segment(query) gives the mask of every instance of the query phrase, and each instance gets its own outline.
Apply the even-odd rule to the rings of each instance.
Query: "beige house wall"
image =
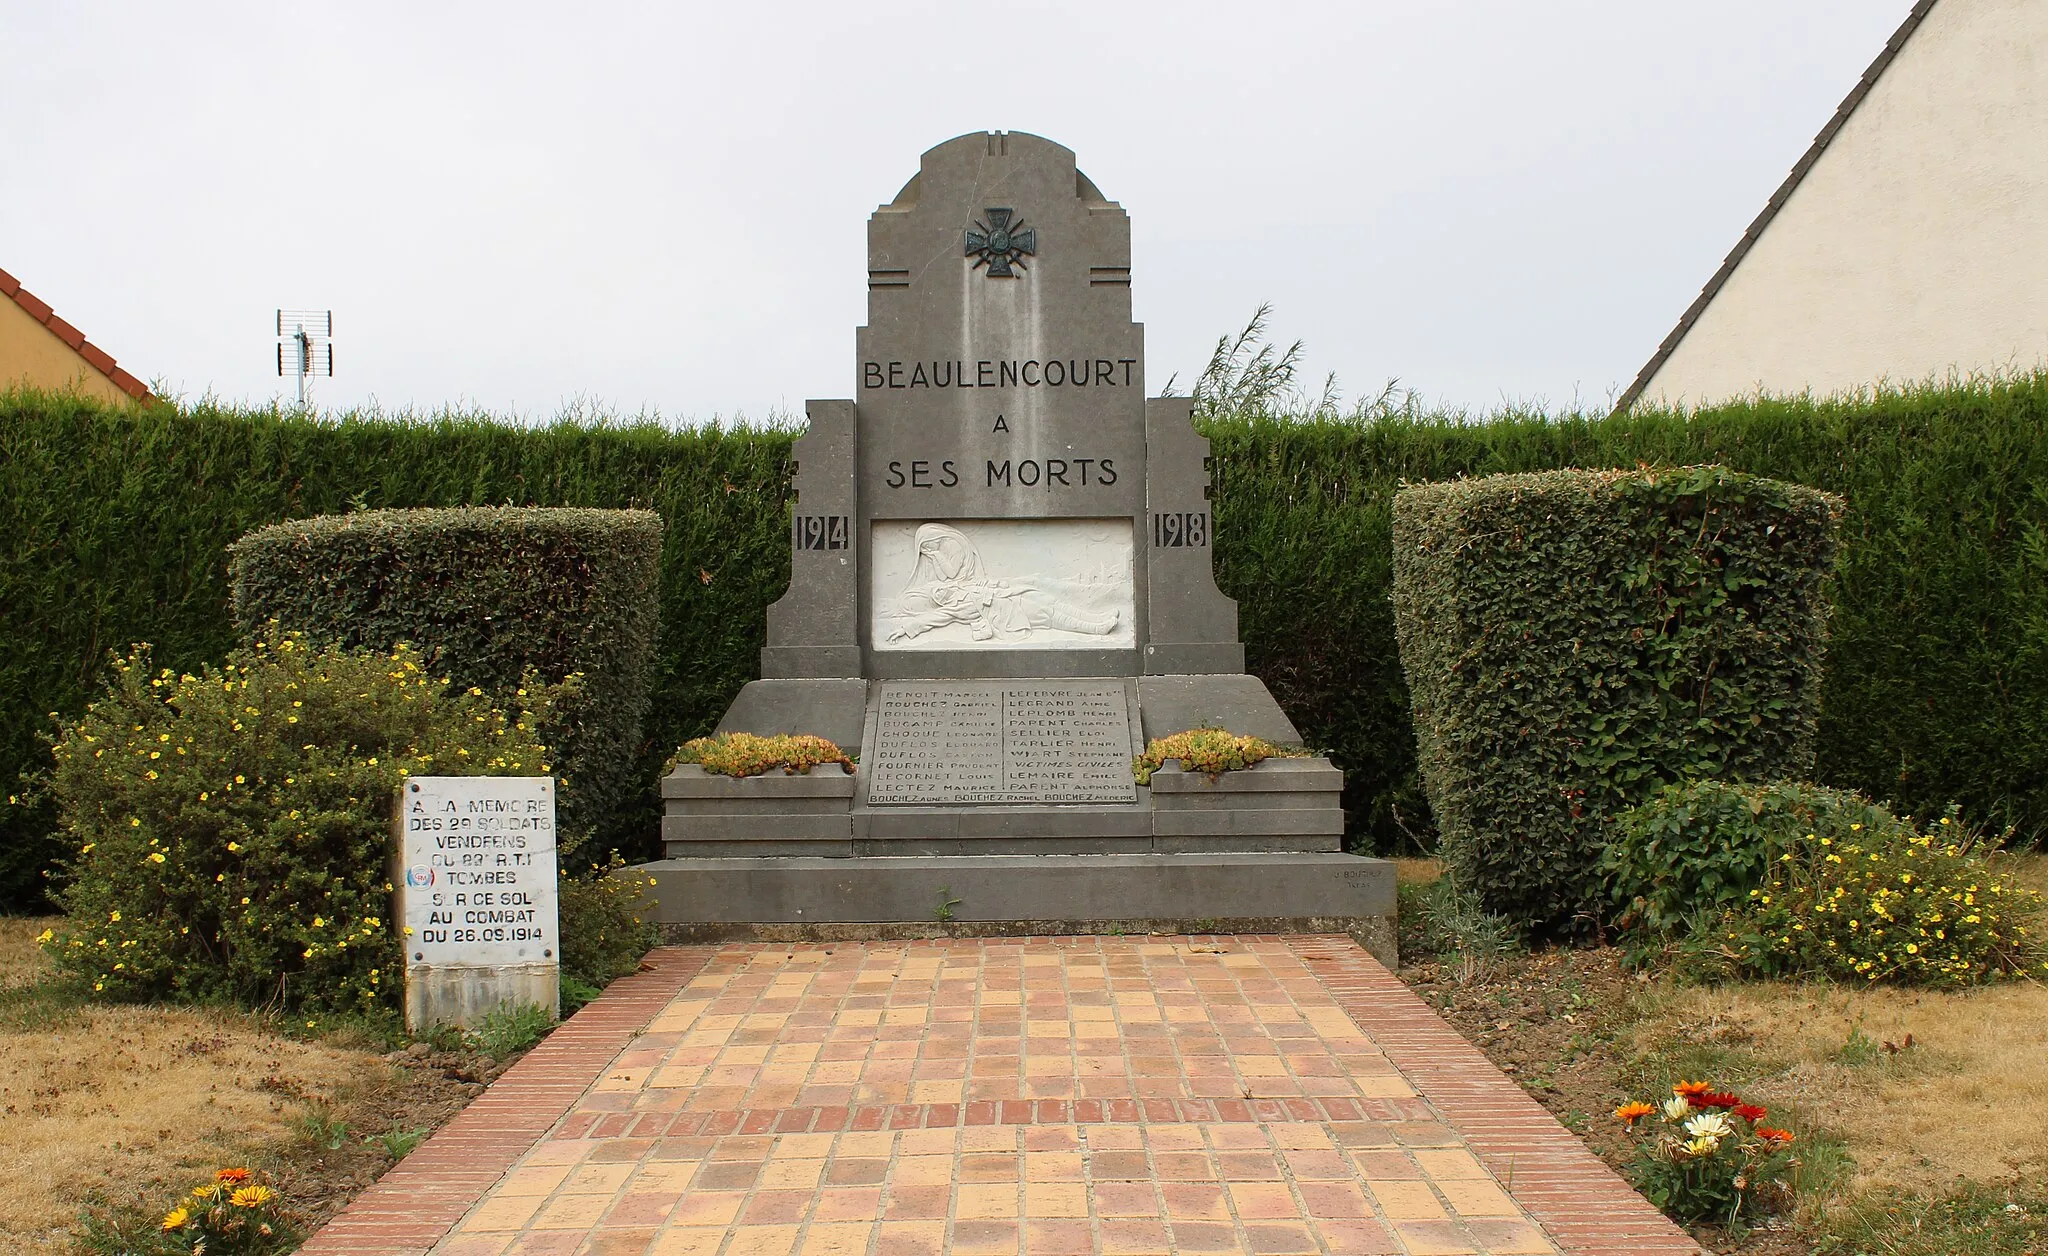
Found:
[[[1646,400],[1698,404],[1758,392],[1831,394],[1888,382],[2030,369],[2048,363],[2048,0],[1939,0],[1643,391]]]
[[[13,300],[0,296],[0,388],[24,384],[55,391],[72,390],[116,404],[125,404],[134,400],[104,374]]]

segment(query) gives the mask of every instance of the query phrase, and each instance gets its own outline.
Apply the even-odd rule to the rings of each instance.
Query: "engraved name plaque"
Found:
[[[1116,681],[1004,681],[888,682],[878,698],[876,733],[865,757],[869,805],[1135,803],[1131,734],[1124,684]]]

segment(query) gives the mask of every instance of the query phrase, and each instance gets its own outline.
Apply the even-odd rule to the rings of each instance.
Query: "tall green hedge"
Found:
[[[582,835],[625,828],[644,791],[638,779],[656,624],[662,525],[659,515],[645,510],[472,507],[364,511],[288,521],[254,530],[229,546],[229,571],[235,619],[246,637],[260,637],[269,622],[346,646],[387,650],[404,641],[421,648],[428,669],[508,703],[529,671],[547,685],[578,675],[576,690],[558,703],[542,736],[555,753],[564,833]]]
[[[1407,417],[1360,424],[1254,417],[1207,424],[1220,479],[1216,497],[1219,584],[1238,600],[1250,669],[1265,678],[1298,724],[1345,768],[1350,833],[1384,849],[1412,849],[1432,833],[1417,777],[1406,687],[1400,676],[1391,602],[1391,503],[1400,483],[1561,468],[1714,463],[1832,491],[1848,503],[1823,687],[1817,773],[1821,782],[1859,790],[1926,818],[1954,799],[1970,818],[2037,843],[2048,833],[2048,374],[1995,387],[1924,389],[1840,401],[1758,400],[1683,415],[1656,411],[1597,418],[1504,414],[1479,422]]]
[[[159,664],[187,671],[223,658],[238,638],[230,611],[227,546],[256,527],[293,518],[377,508],[493,504],[651,509],[663,517],[660,618],[641,764],[648,782],[679,741],[708,732],[740,685],[757,675],[763,606],[783,592],[789,575],[785,497],[790,432],[667,428],[652,423],[519,426],[475,416],[309,420],[271,412],[208,407],[112,411],[70,397],[0,393],[0,790],[13,794],[20,769],[48,762],[49,712],[77,716],[101,687],[109,651],[148,640]],[[8,807],[0,824],[0,907],[34,908],[52,850],[53,812],[40,805]],[[657,804],[650,786],[631,831],[605,837],[627,847],[639,835],[651,844]]]
[[[1393,502],[1393,595],[1399,650],[1411,691],[1422,773],[1448,862],[1491,910],[1542,932],[1599,924],[1597,863],[1609,840],[1610,818],[1668,783],[1694,779],[1761,781],[1805,778],[1813,766],[1827,610],[1823,589],[1836,555],[1840,499],[1810,488],[1711,467],[1524,473],[1406,486]]]
[[[1840,493],[1849,503],[1823,694],[1818,776],[1922,812],[1959,799],[1970,816],[2038,839],[2048,828],[2048,451],[2048,376],[1992,388],[1913,391],[1848,402],[1761,401],[1687,415],[1402,417],[1359,423],[1250,416],[1206,420],[1217,464],[1218,581],[1238,602],[1249,659],[1302,729],[1345,767],[1352,841],[1391,850],[1430,839],[1391,613],[1391,502],[1399,483],[1518,471],[1712,462]],[[788,433],[561,423],[528,429],[475,417],[313,420],[203,406],[112,413],[78,400],[22,393],[0,396],[0,778],[47,759],[48,712],[79,713],[99,684],[107,651],[148,639],[164,664],[185,669],[222,657],[235,640],[227,604],[225,545],[263,523],[357,508],[497,504],[652,508],[664,517],[661,624],[647,732],[649,777],[675,743],[708,730],[756,666],[765,606],[786,587]],[[49,853],[47,810],[10,808],[0,826],[0,904],[29,905]]]

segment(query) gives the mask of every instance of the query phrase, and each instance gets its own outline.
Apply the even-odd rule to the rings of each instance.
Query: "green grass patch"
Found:
[[[2048,1195],[2037,1186],[2026,1188],[1971,1183],[1939,1196],[1871,1192],[1826,1209],[1815,1220],[1815,1251],[1830,1256],[2038,1256],[2048,1249]]]

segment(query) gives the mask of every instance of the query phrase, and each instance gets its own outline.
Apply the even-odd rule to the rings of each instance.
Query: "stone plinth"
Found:
[[[661,832],[667,854],[703,857],[808,855],[845,857],[853,855],[851,805],[857,779],[836,765],[821,765],[807,774],[786,774],[778,770],[754,777],[738,778],[709,773],[697,764],[683,764],[661,782],[665,813]]]
[[[1341,851],[1344,819],[1341,804],[1342,773],[1325,758],[1269,758],[1251,768],[1224,773],[1212,781],[1206,774],[1185,772],[1174,762],[1155,771],[1151,778],[1153,848],[1157,851]]]
[[[754,938],[781,940],[1012,934],[1201,933],[1348,933],[1388,964],[1394,961],[1395,868],[1389,861],[1343,854],[1278,852],[1117,855],[959,856],[739,859],[670,858],[638,869],[654,877],[657,916],[672,941],[702,941]]]

